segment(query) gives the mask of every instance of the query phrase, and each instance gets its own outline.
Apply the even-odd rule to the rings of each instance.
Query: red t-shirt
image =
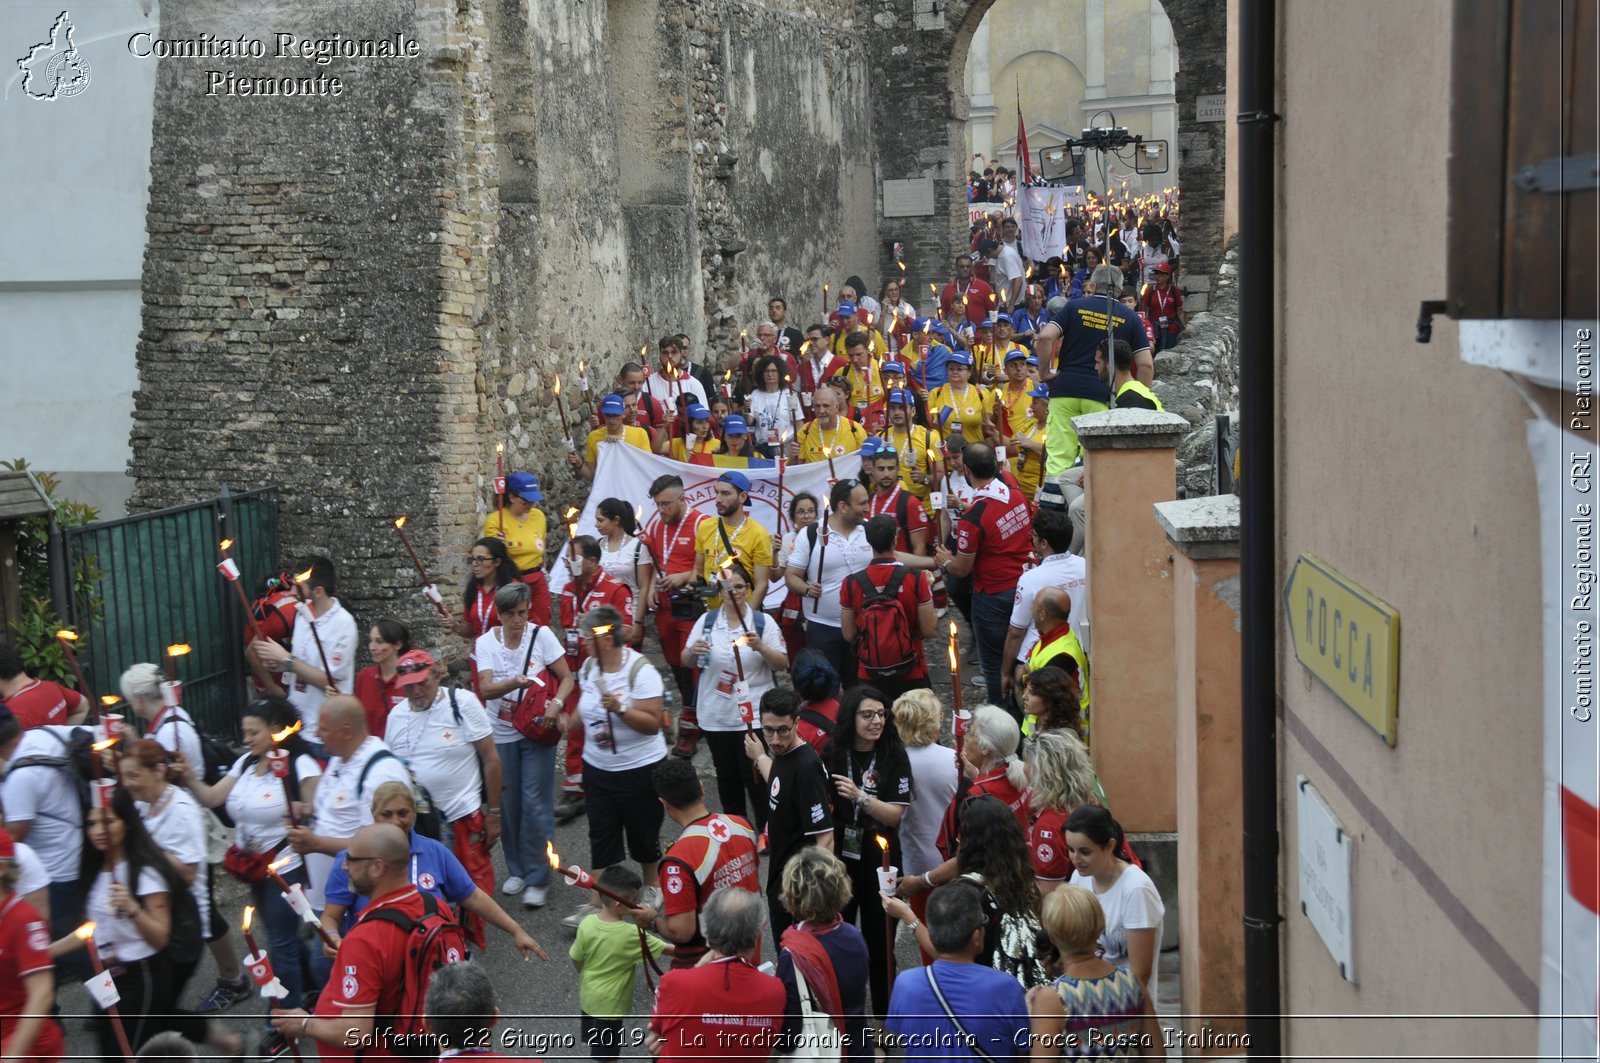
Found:
[[[911,553],[910,533],[926,530],[930,525],[926,511],[918,498],[904,489],[902,484],[897,483],[890,493],[875,492],[870,498],[868,518],[886,514],[895,518],[899,527],[896,548],[899,552]]]
[[[391,908],[419,921],[424,915],[423,898],[415,886],[408,885],[379,898],[369,904],[339,946],[326,987],[319,996],[314,1014],[320,1018],[343,1019],[347,1009],[373,1009],[379,1017],[397,1013],[403,993],[402,985],[407,968],[407,932],[389,922],[370,918],[375,911]],[[360,1058],[366,1060],[401,1059],[380,1041],[377,1046],[367,1046],[363,1055],[361,1046],[329,1045],[319,1041],[316,1046],[321,1058]]]
[[[567,634],[567,651],[571,666],[575,671],[588,657],[581,638],[576,638],[579,619],[587,612],[603,604],[612,605],[622,614],[624,626],[633,623],[633,593],[628,587],[603,571],[599,571],[579,600],[577,581],[571,582],[563,589],[560,600],[560,619],[562,628]]]
[[[373,737],[384,738],[389,711],[405,696],[397,685],[398,675],[392,680],[384,680],[376,664],[360,670],[355,679],[354,694],[361,702],[365,711],[369,732]]]
[[[480,582],[474,586],[474,593],[469,603],[465,604],[464,613],[470,632],[468,637],[473,640],[492,628],[500,625],[495,599],[498,587],[484,588]]]
[[[1179,315],[1183,305],[1182,291],[1174,284],[1170,284],[1164,291],[1159,286],[1152,286],[1148,293],[1148,321],[1161,329],[1160,318],[1167,317],[1167,322],[1163,330],[1170,333],[1181,327]]]
[[[738,1059],[767,1060],[782,1026],[786,1010],[786,989],[779,979],[758,970],[740,957],[716,960],[699,967],[667,971],[659,985],[649,1027],[664,1039],[657,1059],[672,1060]]]
[[[897,597],[912,632],[917,632],[918,607],[922,603],[931,601],[929,583],[924,572],[906,569],[898,561],[874,559],[865,570],[866,576],[880,592],[886,588],[897,569],[904,571]],[[852,611],[859,622],[865,596],[857,580],[853,576],[845,579],[841,589],[841,606]],[[914,636],[911,640],[914,651],[915,663],[902,678],[906,680],[925,679],[928,674],[922,638]],[[872,678],[865,665],[858,665],[858,676],[863,679]]]
[[[1015,816],[1025,835],[1030,831],[1027,791],[1018,791],[1010,782],[1003,766],[994,769],[958,789],[946,810],[937,841],[938,848],[948,856],[954,852],[954,842],[958,839],[959,811],[966,801],[982,796],[992,796],[1002,801]]]
[[[1048,881],[1064,881],[1070,878],[1074,870],[1064,833],[1064,824],[1069,814],[1066,810],[1048,809],[1040,813],[1032,828],[1031,837],[1031,856],[1035,877]]]
[[[9,1019],[22,1015],[27,1003],[27,990],[23,980],[33,973],[53,970],[53,962],[48,954],[50,939],[48,924],[21,895],[13,894],[0,909],[0,1053],[11,1059],[10,1039],[12,1028]],[[61,1025],[53,1018],[46,1015],[27,1057],[32,1060],[51,1061],[60,1059],[65,1050]]]
[[[836,698],[830,698],[822,701],[806,703],[802,705],[797,717],[796,729],[799,737],[810,745],[819,755],[823,753],[831,737],[832,729],[825,731],[805,718],[806,710],[811,710],[824,717],[832,724],[836,721],[840,705]]]
[[[993,480],[980,491],[976,499],[961,516],[956,531],[958,553],[976,555],[972,576],[974,592],[987,594],[1012,593],[1032,554],[1031,535],[1032,517],[1026,497],[1000,480]]]
[[[16,718],[22,729],[26,730],[43,725],[66,725],[73,709],[77,706],[81,696],[76,692],[51,681],[37,679],[5,701],[5,705]]]
[[[663,914],[669,916],[700,911],[713,892],[726,887],[740,888],[759,893],[759,857],[755,833],[749,823],[740,816],[709,814],[689,824],[663,857],[660,866]],[[706,950],[706,944],[698,929],[689,941],[678,946],[672,962],[673,968],[694,967]]]
[[[698,525],[706,515],[691,507],[677,524],[667,525],[657,513],[646,522],[641,532],[641,536],[658,571],[656,576],[673,575],[696,569],[696,536]]]
[[[968,298],[965,307],[965,319],[975,325],[982,322],[995,307],[994,292],[990,285],[983,280],[974,277],[967,288],[961,290],[953,280],[942,289],[940,296],[940,316],[948,320],[954,308],[960,304],[963,294]]]
[[[530,586],[531,592],[529,611],[529,621],[538,626],[549,627],[551,623],[551,605],[548,580],[544,569],[536,569],[522,574],[522,581]]]

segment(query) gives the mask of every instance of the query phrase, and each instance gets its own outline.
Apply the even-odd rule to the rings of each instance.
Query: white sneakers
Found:
[[[513,896],[524,891],[527,887],[525,881],[519,877],[513,876],[506,879],[502,885],[501,890],[502,894],[508,896]]]
[[[522,897],[522,903],[524,907],[529,909],[543,907],[547,899],[547,888],[531,885],[526,887]]]

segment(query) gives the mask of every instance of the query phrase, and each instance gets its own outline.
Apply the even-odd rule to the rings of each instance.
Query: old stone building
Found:
[[[496,441],[506,441],[508,464],[540,473],[554,514],[580,494],[561,461],[561,424],[547,390],[558,371],[570,385],[583,358],[597,387],[661,332],[688,332],[697,359],[717,362],[777,293],[802,325],[819,316],[822,284],[858,272],[876,284],[900,240],[914,285],[943,278],[962,226],[966,50],[991,0],[390,0],[353,7],[323,0],[261,11],[224,0],[171,0],[160,9],[163,38],[267,38],[265,58],[163,59],[157,80],[132,449],[136,509],[210,494],[219,483],[281,485],[285,552],[327,551],[340,560],[359,615],[421,617],[414,574],[387,524],[401,513],[434,573],[453,584],[462,576],[457,558],[485,509]],[[1220,256],[1223,127],[1192,122],[1195,96],[1223,90],[1224,8],[1202,0],[1166,4],[1184,60],[1176,88],[1190,269],[1204,275]],[[272,34],[417,42],[415,58],[275,58]],[[248,79],[340,78],[341,94],[264,98],[215,93],[217,69]],[[930,179],[932,213],[879,222],[882,180]]]

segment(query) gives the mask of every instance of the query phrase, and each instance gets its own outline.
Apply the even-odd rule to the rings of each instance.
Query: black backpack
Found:
[[[856,652],[861,665],[870,679],[895,679],[903,677],[915,667],[917,645],[912,634],[913,617],[908,617],[899,598],[900,589],[908,573],[904,567],[897,567],[883,590],[878,589],[865,571],[852,573],[850,577],[862,594],[862,604],[856,615]]]
[[[209,786],[215,786],[227,773],[236,758],[232,750],[219,741],[199,730],[192,720],[181,717],[174,713],[170,713],[147,736],[153,739],[160,729],[170,724],[186,724],[194,730],[200,747],[202,758],[200,777]],[[225,826],[236,826],[223,805],[211,810]]]
[[[44,732],[61,744],[61,753],[57,755],[33,754],[13,760],[8,767],[8,774],[29,767],[45,767],[65,772],[74,785],[79,801],[81,824],[89,806],[89,781],[95,774],[94,758],[99,755],[92,750],[94,738],[93,731],[83,726],[74,726],[65,739],[55,728],[45,728]]]

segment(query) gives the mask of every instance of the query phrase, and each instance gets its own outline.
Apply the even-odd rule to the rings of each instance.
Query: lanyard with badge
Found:
[[[858,801],[853,808],[851,822],[844,825],[840,856],[846,859],[860,860],[864,841],[865,829],[862,823],[862,806]],[[878,752],[875,747],[858,783],[854,775],[854,766],[855,760],[853,753],[848,757],[846,765],[847,773],[853,783],[863,792],[871,792],[875,795],[877,788],[877,777],[876,764]]]

